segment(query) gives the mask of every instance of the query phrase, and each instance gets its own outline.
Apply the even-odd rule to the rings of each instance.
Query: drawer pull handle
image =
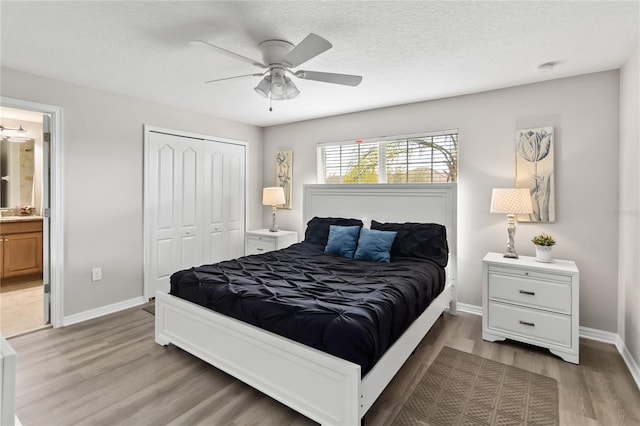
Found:
[[[519,290],[519,293],[533,296],[535,295],[535,292],[523,290]]]
[[[520,320],[519,322],[520,324],[529,326],[534,327],[535,325],[534,323]]]
[[[262,251],[265,249],[261,248],[256,248],[257,251]]]
[[[528,276],[529,274],[529,272],[525,272],[525,274],[523,275]]]

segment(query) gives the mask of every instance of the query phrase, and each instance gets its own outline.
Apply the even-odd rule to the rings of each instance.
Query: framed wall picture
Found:
[[[518,220],[525,222],[555,222],[554,146],[554,137],[553,126],[520,130],[516,132],[516,188],[529,188],[531,193],[533,209],[533,213],[528,215],[518,215]]]
[[[293,151],[289,150],[282,150],[277,152],[276,159],[276,184],[284,189],[286,203],[282,206],[277,207],[288,209],[292,209],[292,173],[293,169],[292,164],[292,159]]]

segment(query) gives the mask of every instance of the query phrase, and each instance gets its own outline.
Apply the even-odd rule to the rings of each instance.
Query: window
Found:
[[[456,130],[409,136],[393,137],[322,144],[318,145],[318,182],[329,184],[384,183],[424,183],[457,182],[457,164],[458,134]]]

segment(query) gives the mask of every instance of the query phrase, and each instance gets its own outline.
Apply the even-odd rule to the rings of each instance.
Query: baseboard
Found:
[[[640,388],[640,368],[637,363],[633,358],[621,338],[618,335],[616,346],[629,370],[639,390]]]
[[[633,358],[619,335],[611,332],[580,326],[579,331],[579,337],[615,345],[625,363],[639,390],[640,388],[640,368],[637,363]],[[457,305],[458,310],[468,313],[482,316],[482,306],[466,304],[458,302]]]
[[[63,317],[63,326],[67,326],[106,315],[137,306],[144,304],[145,302],[144,298],[142,296],[130,299],[82,312]]]
[[[482,306],[472,305],[458,302],[456,305],[458,310],[475,315],[483,316],[482,315],[483,311]]]
[[[640,390],[640,368],[637,363],[633,358],[621,337],[615,333],[584,327],[580,327],[580,337],[585,338],[615,345],[616,348],[620,354],[637,386]]]
[[[619,339],[621,341],[619,337],[616,333],[609,332],[591,328],[580,326],[579,329],[579,337],[591,340],[593,340],[616,345],[618,347],[616,343]]]

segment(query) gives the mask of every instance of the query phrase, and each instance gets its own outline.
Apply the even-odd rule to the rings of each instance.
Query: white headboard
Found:
[[[340,217],[357,218],[363,220],[365,227],[369,227],[372,219],[381,222],[407,222],[438,223],[444,225],[447,229],[448,242],[450,253],[450,260],[455,271],[455,258],[457,251],[457,184],[373,184],[337,185],[315,184],[304,185],[304,230],[308,221],[315,216],[324,217]]]

